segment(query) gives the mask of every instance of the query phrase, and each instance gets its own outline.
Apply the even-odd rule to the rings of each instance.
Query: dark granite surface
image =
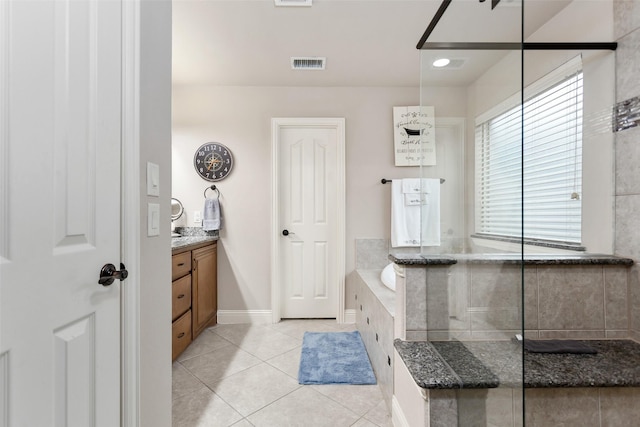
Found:
[[[455,258],[445,255],[421,255],[413,253],[414,254],[389,254],[388,259],[399,265],[451,265],[457,262]]]
[[[420,255],[413,253],[414,254],[391,254],[387,257],[395,263],[401,265],[450,265],[458,263],[477,264],[519,264],[523,261],[520,254],[512,253],[492,254],[494,253],[475,254]],[[524,256],[524,265],[615,265],[630,266],[635,263],[632,259],[610,255],[594,254],[528,254]]]
[[[439,389],[517,387],[521,385],[523,351],[520,343],[505,341],[458,342],[453,341],[415,342],[395,340],[394,345],[418,386],[427,389]],[[577,387],[640,387],[640,344],[630,340],[587,340],[582,342],[596,349],[598,354],[557,354],[524,352],[524,384],[526,388]]]
[[[211,231],[203,231],[201,227],[176,227],[176,233],[180,234],[180,237],[172,237],[172,250],[181,249],[191,246],[198,245],[204,243],[217,241],[219,237],[217,230]]]

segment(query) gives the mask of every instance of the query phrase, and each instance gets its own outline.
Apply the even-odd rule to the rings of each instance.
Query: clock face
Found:
[[[208,142],[199,147],[194,156],[194,166],[198,174],[204,179],[210,181],[218,181],[223,179],[231,172],[233,165],[233,157],[231,151],[225,146],[219,143],[213,142]]]

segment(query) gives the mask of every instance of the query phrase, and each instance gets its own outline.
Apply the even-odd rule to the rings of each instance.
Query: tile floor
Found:
[[[355,325],[339,325],[333,320],[286,320],[274,325],[218,325],[204,331],[173,364],[173,427],[256,426],[283,427],[287,426],[354,427],[392,427],[389,412],[377,385],[298,385],[297,376],[303,335],[305,331],[329,332],[355,330]]]

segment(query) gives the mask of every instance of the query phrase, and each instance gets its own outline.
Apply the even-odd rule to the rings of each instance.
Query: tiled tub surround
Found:
[[[629,268],[634,263],[631,259],[605,255],[526,255],[523,272],[519,254],[465,255],[419,258],[414,256],[390,255],[389,259],[404,267],[403,280],[398,280],[396,293],[399,301],[403,292],[407,302],[403,305],[396,303],[397,317],[405,318],[406,326],[395,336],[411,340],[496,340],[509,339],[522,330],[522,278],[524,273],[524,325],[526,338],[566,338],[585,339],[630,338],[629,293]]]
[[[389,256],[393,261],[404,266],[404,280],[397,281],[397,292],[406,294],[406,339],[432,342],[397,341],[394,363],[394,418],[399,425],[441,426],[474,425],[522,426],[522,388],[517,384],[522,360],[520,346],[509,341],[520,327],[521,276],[520,255],[459,256],[451,266],[442,265],[450,260],[414,259],[410,256]],[[525,337],[530,338],[562,338],[585,339],[600,351],[597,355],[527,355],[525,362],[526,425],[542,426],[557,425],[613,426],[635,425],[640,413],[637,403],[640,397],[640,345],[624,338],[630,337],[628,269],[633,263],[630,259],[608,256],[581,255],[577,256],[526,256],[524,273]],[[410,372],[417,366],[422,373],[416,377]]]
[[[388,407],[390,410],[393,393],[393,373],[392,368],[394,329],[395,293],[383,285],[380,276],[382,270],[388,263],[388,241],[384,239],[362,239],[356,241],[356,270],[354,274],[356,317],[356,325],[362,337],[379,384]]]

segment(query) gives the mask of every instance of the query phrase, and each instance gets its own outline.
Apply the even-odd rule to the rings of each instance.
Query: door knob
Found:
[[[122,281],[128,277],[128,272],[124,264],[120,262],[120,271],[116,270],[116,267],[112,264],[105,264],[102,268],[100,272],[100,277],[98,283],[104,286],[108,286],[112,284],[116,279]]]
[[[284,236],[287,236],[291,234],[296,234],[292,232],[290,232],[286,229],[285,228],[282,232],[283,237]]]

